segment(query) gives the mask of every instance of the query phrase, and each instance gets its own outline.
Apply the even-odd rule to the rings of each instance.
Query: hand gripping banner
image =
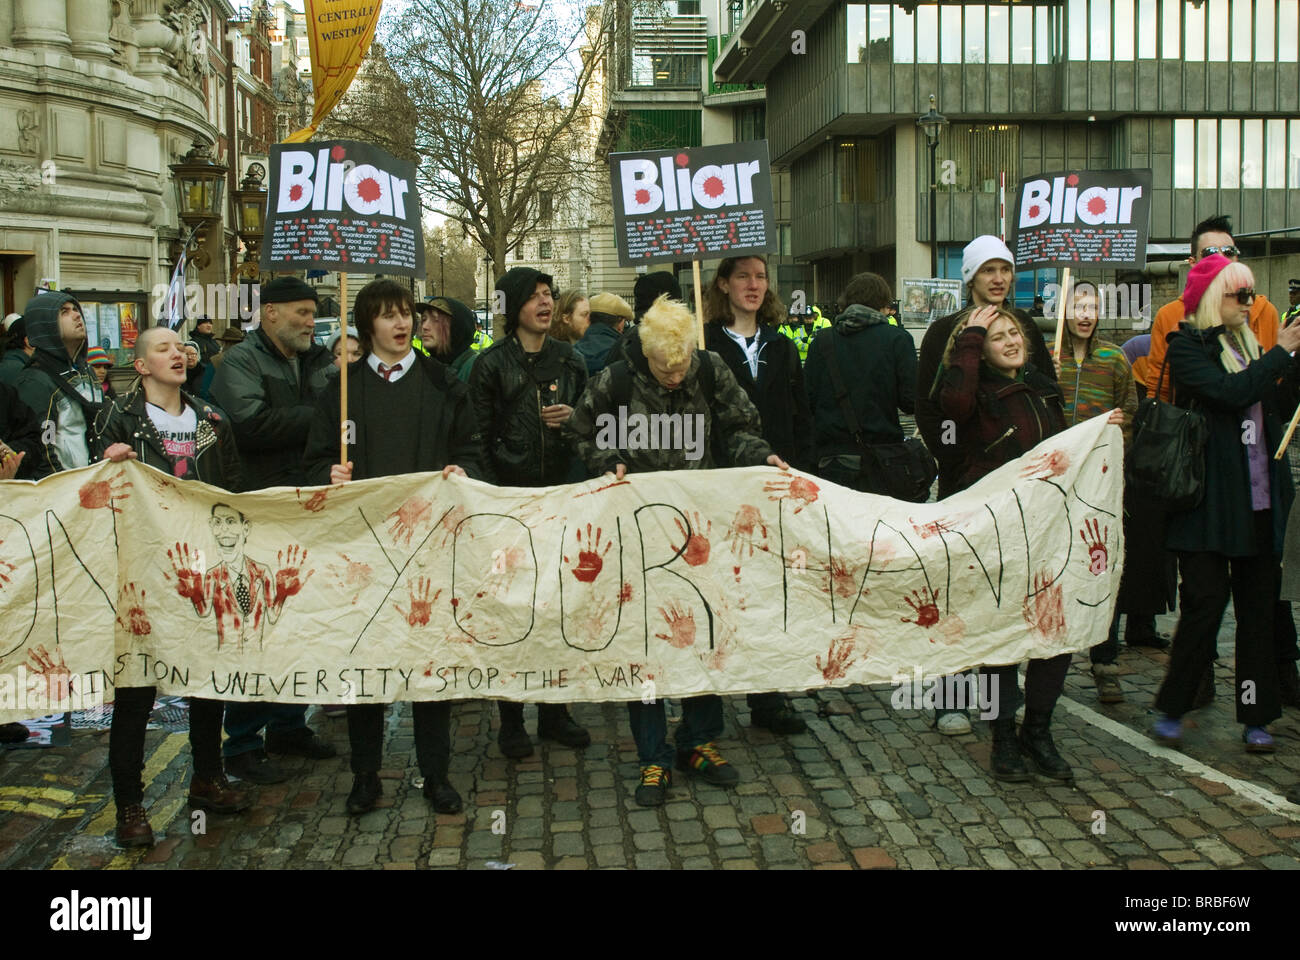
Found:
[[[1098,417],[1055,437],[943,503],[918,505],[857,493],[807,475],[768,468],[640,474],[543,489],[499,488],[470,480],[423,473],[312,489],[283,488],[238,495],[175,479],[137,463],[103,463],[43,480],[0,485],[0,720],[78,709],[112,698],[116,686],[156,685],[160,693],[238,700],[327,703],[488,697],[524,701],[603,701],[872,684],[1088,649],[1105,639],[1122,571],[1122,449],[1119,430]]]

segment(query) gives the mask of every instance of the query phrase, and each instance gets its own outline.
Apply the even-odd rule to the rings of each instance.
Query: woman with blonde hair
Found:
[[[588,298],[582,292],[574,290],[564,294],[557,304],[556,316],[549,333],[551,337],[573,344],[581,340],[590,325],[590,307]]]
[[[946,348],[939,380],[939,408],[956,426],[958,490],[967,488],[1002,465],[1025,454],[1042,441],[1066,428],[1058,383],[1029,363],[1029,337],[1017,316],[1003,306],[985,305],[972,310],[955,326]],[[1028,758],[1040,774],[1059,780],[1072,780],[1073,772],[1057,751],[1050,733],[1050,718],[1061,693],[1071,658],[1069,653],[1029,661],[1024,692],[1026,714],[1017,739],[1014,708],[1001,710],[991,721],[993,744],[991,766],[995,779],[1012,782],[1031,779],[1024,759]],[[1019,665],[1011,664],[982,668],[982,672],[995,678],[997,692],[1014,690]],[[1110,422],[1122,422],[1122,411],[1115,410]],[[1009,708],[1007,696],[1001,702]]]
[[[1265,725],[1281,716],[1279,674],[1273,651],[1274,604],[1284,529],[1294,495],[1289,467],[1272,456],[1283,434],[1282,411],[1295,407],[1292,354],[1300,345],[1300,329],[1293,325],[1278,332],[1277,346],[1263,353],[1246,320],[1255,295],[1253,274],[1247,266],[1215,253],[1192,265],[1182,298],[1187,317],[1168,341],[1167,362],[1173,377],[1176,401],[1203,414],[1207,425],[1204,490],[1199,506],[1171,517],[1166,546],[1178,554],[1181,576],[1180,613],[1167,674],[1155,702],[1161,714],[1152,731],[1155,740],[1175,747],[1181,743],[1183,715],[1192,708],[1198,682],[1212,660],[1222,617],[1230,594],[1236,615],[1236,691],[1252,691],[1234,698],[1247,752],[1272,752],[1276,747]]]

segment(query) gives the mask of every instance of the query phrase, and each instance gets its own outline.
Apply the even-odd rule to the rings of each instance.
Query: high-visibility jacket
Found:
[[[476,330],[472,341],[470,347],[473,351],[477,352],[493,345],[493,338],[484,331]]]
[[[801,364],[806,360],[808,349],[814,336],[818,330],[831,327],[831,321],[822,316],[819,311],[814,308],[814,316],[810,327],[801,322],[792,323],[788,321],[779,327],[779,332],[793,340],[797,349]]]

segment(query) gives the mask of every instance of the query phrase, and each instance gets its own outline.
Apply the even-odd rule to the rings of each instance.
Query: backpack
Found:
[[[625,358],[609,364],[607,368],[611,374],[611,397],[616,407],[627,407],[631,400],[633,377],[631,365]],[[716,372],[708,356],[708,351],[698,349],[694,352],[700,356],[701,361],[697,375],[711,419],[716,393]],[[710,430],[710,447],[715,466],[729,465],[726,447],[719,430]]]

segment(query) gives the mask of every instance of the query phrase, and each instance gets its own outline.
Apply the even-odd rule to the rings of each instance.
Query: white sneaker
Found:
[[[936,727],[941,734],[952,736],[972,733],[972,727],[968,716],[963,712],[953,712],[940,715],[937,720]]]

